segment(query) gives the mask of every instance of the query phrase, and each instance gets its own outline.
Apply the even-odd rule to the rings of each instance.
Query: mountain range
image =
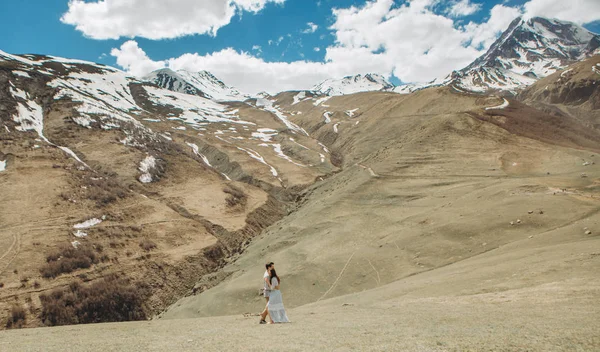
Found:
[[[9,332],[0,338],[0,349],[63,350],[67,342],[75,349],[132,349],[148,345],[155,349],[265,349],[256,314],[265,307],[259,294],[266,261],[276,262],[288,313],[294,324],[277,327],[297,350],[319,350],[314,344],[387,350],[597,350],[600,249],[600,61],[596,36],[570,23],[535,18],[515,20],[488,52],[466,68],[425,86],[398,88],[378,75],[364,74],[323,82],[310,90],[246,95],[206,72],[159,70],[142,79],[104,65],[43,55],[16,55],[0,52],[0,315],[0,328],[33,327],[153,319],[139,323]],[[223,332],[235,328],[242,332],[223,339]],[[125,346],[114,346],[117,329]]]
[[[450,85],[459,90],[479,93],[497,91],[514,95],[525,87],[573,63],[594,55],[600,46],[600,36],[591,32],[580,26],[570,22],[535,17],[530,19],[517,18],[510,25],[482,56],[466,67],[443,77],[427,83],[402,85],[396,87],[380,74],[359,74],[338,79],[328,79],[312,87],[308,92],[330,96],[345,95],[368,91],[392,91],[403,94],[433,86]],[[175,71],[165,68],[152,72],[141,80],[152,82],[162,88],[181,93],[196,95],[217,101],[243,101],[252,97],[226,85],[208,71],[192,72],[181,70]]]

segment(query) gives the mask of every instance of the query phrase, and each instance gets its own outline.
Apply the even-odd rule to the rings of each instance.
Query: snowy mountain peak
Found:
[[[359,74],[352,76],[347,76],[341,79],[328,79],[317,85],[312,88],[312,91],[330,96],[345,95],[368,91],[390,91],[395,87],[382,76],[378,74],[365,74],[363,75]]]
[[[208,71],[191,72],[184,70],[174,71],[168,68],[164,68],[153,72],[146,76],[144,80],[152,82],[163,88],[173,91],[186,94],[197,95],[217,101],[243,101],[249,98],[249,96],[240,92],[236,89],[228,86]]]
[[[457,87],[468,90],[482,92],[490,90],[497,90],[516,91],[573,63],[591,56],[600,45],[600,36],[593,33],[574,23],[538,17],[534,17],[527,20],[520,18],[515,19],[508,28],[492,45],[487,52],[465,68],[453,73],[453,84]]]

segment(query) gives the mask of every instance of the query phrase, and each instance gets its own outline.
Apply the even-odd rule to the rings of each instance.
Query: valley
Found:
[[[227,85],[208,72],[161,69],[141,79],[100,64],[40,55],[14,55],[0,52],[0,313],[1,328],[0,349],[13,350],[25,341],[31,350],[58,351],[67,343],[74,350],[122,349],[142,349],[264,350],[257,314],[265,305],[259,290],[265,262],[274,261],[282,279],[282,289],[292,324],[274,327],[292,350],[310,350],[331,343],[335,350],[530,350],[534,351],[591,350],[598,348],[600,271],[600,61],[598,36],[576,26],[538,18],[526,21],[517,18],[485,55],[463,70],[429,85],[393,87],[383,76],[366,74],[325,81],[311,90],[249,95]],[[553,45],[568,49],[544,52]],[[232,326],[238,333],[223,339]]]

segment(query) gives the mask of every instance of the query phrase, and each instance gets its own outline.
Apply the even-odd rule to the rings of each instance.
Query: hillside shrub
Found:
[[[54,290],[49,294],[40,295],[40,299],[42,304],[41,319],[45,325],[53,326],[75,324],[80,324],[142,320],[146,319],[146,314],[144,310],[144,302],[150,293],[147,287],[139,284],[135,286],[128,278],[121,278],[116,275],[112,275],[87,285],[83,285],[77,282],[72,283],[68,288]]]

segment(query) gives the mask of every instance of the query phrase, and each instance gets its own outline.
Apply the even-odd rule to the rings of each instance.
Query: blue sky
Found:
[[[60,18],[71,9],[68,0],[24,0],[3,2],[0,14],[0,25],[2,32],[11,34],[0,37],[0,50],[11,53],[38,53],[99,62],[113,66],[119,66],[138,74],[143,71],[126,59],[111,55],[111,50],[121,48],[123,44],[133,39],[140,50],[153,62],[180,58],[186,54],[196,54],[199,58],[195,62],[208,62],[200,58],[230,48],[239,53],[247,53],[243,60],[260,59],[263,70],[271,68],[263,63],[295,63],[299,62],[320,63],[337,60],[332,53],[328,56],[327,49],[337,46],[354,47],[346,55],[355,55],[363,47],[369,47],[374,58],[382,51],[392,52],[384,40],[379,49],[370,46],[369,38],[358,39],[363,42],[354,46],[352,38],[346,44],[338,39],[342,32],[349,33],[370,27],[342,28],[330,28],[337,23],[343,22],[343,17],[359,16],[362,10],[366,13],[368,4],[388,13],[407,5],[407,1],[379,0],[375,3],[365,0],[236,0],[242,3],[255,3],[254,11],[238,8],[227,24],[217,26],[216,35],[201,32],[174,38],[165,33],[164,38],[147,39],[142,31],[137,35],[114,32],[97,34],[98,29],[91,35],[71,24],[64,23]],[[501,7],[505,9],[522,9],[527,0],[460,0],[414,0],[413,8],[419,2],[427,3],[429,15],[452,19],[453,28],[461,28],[468,24],[481,25],[480,32],[490,19],[492,9]],[[172,18],[176,24],[178,18],[193,8],[201,8],[206,1],[174,0]],[[413,72],[403,74],[397,66],[381,64],[387,68],[381,72],[397,84],[402,80],[414,81],[421,76]],[[583,23],[586,28],[596,33],[600,32],[600,13],[594,18],[589,16],[581,19],[575,14],[563,19]],[[473,48],[459,58],[452,58],[457,66],[471,60],[470,56],[479,54],[476,50],[490,43],[488,38],[481,41],[479,48]],[[476,7],[472,14],[465,11],[461,16],[451,16],[448,11],[459,2]],[[360,65],[344,63],[330,73],[347,73],[353,69],[361,69]],[[545,10],[558,0],[531,0]],[[180,60],[162,64],[189,69],[192,64]],[[89,20],[84,15],[76,14],[71,22],[84,23]],[[512,13],[508,10],[503,20],[492,19],[505,27]],[[119,39],[94,39],[89,37],[107,36],[115,36]],[[347,9],[348,13],[335,15],[333,9]],[[369,57],[359,57],[365,61],[365,69],[370,69]],[[89,18],[103,17],[89,10]],[[317,26],[314,32],[308,30],[310,22]],[[396,40],[411,41],[409,35]],[[87,0],[82,6],[99,2]],[[106,27],[120,27],[113,24],[100,24]],[[209,0],[215,2],[237,1],[233,0]],[[364,36],[378,36],[381,31]],[[157,66],[146,62],[145,68]],[[222,73],[229,78],[235,73]],[[565,12],[557,7],[556,12]],[[116,0],[105,0],[114,4]],[[356,11],[349,11],[353,5]],[[129,21],[136,21],[134,15]],[[598,0],[585,0],[593,3]],[[132,28],[139,24],[131,23]],[[404,46],[403,51],[411,48]],[[432,24],[432,28],[440,27]]]

